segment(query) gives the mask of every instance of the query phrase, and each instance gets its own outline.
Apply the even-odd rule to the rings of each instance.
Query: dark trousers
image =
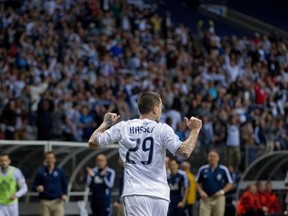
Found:
[[[109,216],[112,210],[111,205],[111,200],[103,199],[97,199],[99,200],[95,200],[91,201],[90,205],[92,212],[92,216]]]
[[[263,211],[261,210],[253,210],[248,212],[247,212],[242,216],[264,216],[265,215]]]
[[[185,206],[184,208],[181,208],[177,207],[178,202],[176,203],[174,203],[170,202],[168,212],[168,216],[186,216],[185,210],[186,210]]]
[[[14,136],[15,132],[13,131],[11,131],[6,129],[5,132],[5,139],[8,140],[14,140]]]
[[[188,216],[193,216],[193,211],[194,205],[192,204],[188,205],[186,207],[186,212],[188,212]]]

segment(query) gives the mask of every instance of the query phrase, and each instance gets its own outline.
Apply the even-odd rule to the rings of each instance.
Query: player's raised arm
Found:
[[[200,131],[202,127],[202,122],[200,119],[193,117],[192,117],[189,119],[185,117],[186,124],[189,129],[191,130],[189,136],[179,147],[176,153],[176,155],[179,155],[185,158],[185,159],[189,158],[196,145],[198,136]]]
[[[97,140],[97,136],[98,134],[103,132],[108,128],[114,124],[120,119],[120,115],[115,114],[117,113],[111,113],[109,112],[105,114],[104,119],[102,123],[92,134],[88,142],[89,146],[89,148],[94,149],[96,149],[95,150],[100,148],[100,146]]]

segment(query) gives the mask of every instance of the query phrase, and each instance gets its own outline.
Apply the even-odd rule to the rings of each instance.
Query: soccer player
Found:
[[[90,190],[92,193],[90,197],[90,204],[93,216],[107,216],[111,214],[112,210],[112,189],[114,184],[115,176],[115,171],[107,166],[107,160],[105,155],[101,154],[97,156],[96,161],[96,167],[93,169],[87,167],[88,176],[87,179],[87,185],[89,186]]]
[[[8,154],[4,153],[0,153],[0,215],[7,216],[19,216],[18,198],[24,195],[27,191],[27,185],[24,177],[21,171],[17,168],[13,166],[10,166],[11,161]]]
[[[118,121],[120,116],[115,113],[106,113],[102,124],[94,131],[89,140],[89,147],[93,149],[99,149],[114,143],[119,143],[119,150],[120,156],[124,163],[124,188],[122,196],[124,200],[125,214],[130,215],[144,216],[151,215],[167,215],[169,203],[170,190],[167,181],[167,176],[164,162],[167,148],[173,154],[184,158],[188,158],[192,152],[196,144],[198,135],[202,125],[202,121],[194,117],[185,118],[186,124],[191,131],[188,137],[184,142],[180,141],[178,137],[170,126],[166,124],[159,123],[162,112],[162,101],[159,94],[152,92],[145,92],[139,95],[138,106],[140,113],[140,118],[126,121],[122,121],[112,127],[112,125]]]
[[[185,213],[187,200],[189,189],[189,185],[187,176],[185,172],[181,170],[179,170],[179,166],[176,160],[173,159],[169,161],[169,165],[170,171],[168,174],[167,178],[168,184],[170,188],[170,202],[168,212],[168,216],[182,216],[187,214]]]

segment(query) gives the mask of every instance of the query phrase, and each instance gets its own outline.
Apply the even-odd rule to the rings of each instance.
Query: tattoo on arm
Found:
[[[107,127],[107,123],[102,123],[92,134],[88,142],[89,146],[89,148],[96,150],[100,148],[100,146],[97,140],[97,137],[98,133],[104,132],[105,131]]]
[[[89,146],[89,148],[94,149],[98,149],[99,147],[97,140],[97,134],[99,133],[93,133],[90,138],[88,142]]]
[[[180,155],[184,157],[185,158],[189,158],[196,145],[199,132],[199,130],[192,130],[189,135],[189,137],[181,144],[176,153],[176,155]]]

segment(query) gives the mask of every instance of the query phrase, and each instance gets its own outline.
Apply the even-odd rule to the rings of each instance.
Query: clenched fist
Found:
[[[200,130],[202,127],[202,121],[199,119],[195,117],[191,117],[189,120],[186,116],[185,119],[184,117],[187,127],[189,127],[189,129],[194,130]]]
[[[111,113],[109,112],[105,114],[103,122],[108,126],[111,126],[119,120],[121,116],[116,114],[117,113]]]
[[[44,192],[44,186],[43,185],[39,185],[38,187],[37,185],[37,192],[41,192],[39,193]]]

